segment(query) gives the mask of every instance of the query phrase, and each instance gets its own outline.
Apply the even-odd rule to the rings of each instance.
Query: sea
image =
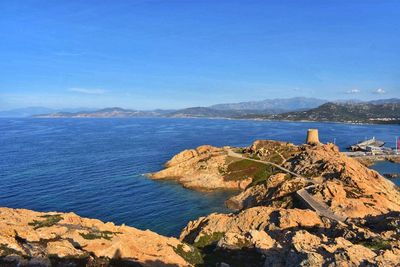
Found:
[[[217,146],[247,146],[257,139],[268,139],[288,141],[297,144],[304,143],[308,128],[318,128],[322,142],[334,142],[342,149],[358,141],[373,137],[385,141],[388,146],[395,146],[395,136],[400,135],[400,125],[363,125],[332,123],[288,122],[255,121],[249,120],[148,118],[110,119],[13,119],[1,118],[0,126],[0,207],[23,208],[41,211],[75,212],[79,215],[131,226],[141,229],[149,229],[168,236],[178,236],[183,227],[190,221],[213,212],[230,212],[223,204],[227,198],[236,192],[230,191],[208,192],[199,192],[185,188],[173,181],[154,181],[145,177],[146,173],[161,170],[165,162],[178,152],[205,144]],[[399,172],[399,164],[382,162],[372,167],[382,173]],[[399,179],[393,181],[400,185]]]

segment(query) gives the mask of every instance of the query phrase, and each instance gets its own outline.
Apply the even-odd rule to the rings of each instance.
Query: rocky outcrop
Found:
[[[309,210],[291,209],[283,209],[267,207],[255,207],[244,210],[237,214],[212,214],[189,223],[180,236],[181,240],[201,249],[206,254],[210,252],[213,256],[217,255],[219,261],[227,263],[233,266],[361,266],[365,265],[372,266],[394,266],[400,262],[400,242],[395,233],[389,231],[394,228],[393,221],[383,221],[379,229],[369,227],[367,222],[347,225],[328,220]],[[250,254],[251,262],[247,261]],[[383,234],[385,227],[387,231]]]
[[[251,181],[251,177],[240,177],[244,179],[229,179],[224,172],[224,171],[230,163],[227,154],[226,148],[219,148],[207,145],[193,149],[185,150],[175,156],[165,164],[166,169],[147,175],[153,179],[171,179],[176,180],[185,187],[195,189],[204,190],[227,189],[244,189]]]
[[[383,214],[393,211],[400,211],[400,193],[396,185],[382,176],[377,172],[366,167],[358,161],[348,157],[339,152],[338,148],[332,144],[317,146],[301,146],[301,152],[296,155],[284,163],[284,166],[292,171],[315,181],[315,187],[311,192],[315,198],[329,206],[334,212],[351,218],[364,217],[368,215],[376,215]]]
[[[228,206],[241,212],[229,214],[213,214],[188,223],[180,237],[181,241],[191,244],[204,254],[203,259],[205,264],[225,263],[234,266],[391,266],[400,263],[400,222],[398,218],[400,210],[400,192],[394,184],[359,162],[340,153],[337,147],[331,144],[306,145],[296,146],[287,143],[271,141],[257,141],[249,147],[235,152],[249,160],[262,161],[271,166],[254,176],[245,190],[227,200]],[[299,192],[305,193],[318,205],[327,210],[322,212],[307,205]]]
[[[219,148],[207,145],[201,146],[195,149],[184,150],[176,155],[165,164],[165,169],[158,172],[147,174],[151,179],[171,179],[177,181],[187,188],[203,190],[228,189],[237,189],[242,190],[264,178],[264,172],[273,172],[274,170],[262,164],[243,159],[239,159],[228,155],[228,151],[233,150],[239,152],[250,159],[260,159],[280,164],[284,162],[290,157],[294,155],[298,148],[290,143],[266,140],[256,140],[250,147],[245,149],[228,147]]]
[[[308,193],[317,201],[327,206],[334,212],[343,217],[358,218],[370,215],[377,215],[387,213],[391,211],[400,211],[400,193],[397,186],[374,171],[366,167],[355,159],[350,158],[339,152],[338,148],[332,144],[311,146],[306,145],[295,147],[289,144],[290,154],[280,165],[297,175],[295,176],[275,168],[274,172],[265,175],[264,179],[260,179],[261,183],[253,184],[237,195],[230,198],[227,202],[228,207],[235,209],[243,209],[256,206],[267,206],[287,208],[298,207],[303,207],[299,201],[296,192],[302,188],[309,187]],[[261,157],[268,154],[258,141],[248,149]]]
[[[127,226],[117,226],[112,223],[104,223],[98,220],[79,217],[73,213],[44,213],[18,209],[0,208],[0,266],[106,266],[110,265],[125,266],[165,266],[169,264],[176,266],[191,266],[182,256],[186,256],[181,253],[192,249],[175,238],[167,238],[150,231],[143,231]]]
[[[265,182],[249,187],[239,194],[232,197],[226,201],[226,205],[230,208],[235,210],[239,210],[257,206],[267,206],[287,208],[296,206],[294,196],[298,190],[311,184],[309,181],[283,173],[276,173],[278,174],[271,175]]]

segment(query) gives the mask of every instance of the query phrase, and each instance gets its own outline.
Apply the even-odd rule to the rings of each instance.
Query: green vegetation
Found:
[[[80,233],[81,236],[85,239],[89,240],[100,239],[102,238],[107,240],[111,240],[113,237],[114,236],[118,234],[122,234],[120,232],[102,231],[101,231],[93,229],[88,233]]]
[[[262,254],[258,253],[255,249],[243,249],[233,250],[217,249],[211,253],[204,255],[203,259],[205,263],[196,265],[197,266],[205,267],[214,266],[219,266],[223,262],[227,264],[232,267],[243,267],[260,266],[264,266],[265,258]]]
[[[255,181],[266,180],[272,173],[273,167],[262,163],[252,161],[250,160],[245,159],[241,160],[235,161],[229,164],[225,172],[223,172],[225,181],[234,181],[246,179],[250,177],[253,178],[253,182]]]
[[[196,266],[203,266],[204,262],[203,259],[208,255],[207,251],[210,250],[210,247],[214,247],[219,240],[224,236],[224,232],[214,232],[214,233],[206,235],[201,236],[198,241],[193,244],[193,246],[187,245],[190,249],[189,251],[185,251],[183,245],[178,245],[177,248],[174,248],[174,251],[184,259],[190,263]]]
[[[179,244],[176,248],[173,248],[175,252],[176,253],[188,262],[194,265],[203,264],[203,256],[199,250],[195,247],[188,245],[187,245],[190,249],[189,251],[185,251],[184,249],[184,245]]]
[[[359,244],[364,246],[372,250],[384,250],[391,249],[392,246],[391,245],[389,241],[385,240],[378,238],[380,239],[376,239],[360,242]]]
[[[283,164],[286,160],[294,156],[295,153],[298,152],[298,148],[289,144],[280,142],[269,141],[263,145],[259,152],[262,156],[262,160],[271,162],[279,165]]]
[[[198,241],[194,243],[194,246],[198,248],[204,248],[204,247],[212,245],[216,243],[223,237],[225,233],[223,232],[213,232],[212,234],[206,235],[201,236]]]
[[[281,165],[284,161],[284,160],[280,154],[279,153],[275,153],[271,155],[268,160],[269,161],[276,164]]]
[[[260,160],[260,157],[256,154],[250,154],[249,157],[251,159]]]
[[[39,216],[45,220],[38,221],[40,220],[35,220],[32,222],[28,223],[28,225],[33,226],[35,230],[44,227],[50,227],[56,224],[63,219],[60,214],[56,214],[52,215],[46,214],[46,215]]]
[[[237,148],[233,150],[235,152],[240,154],[244,154],[246,150],[245,148]]]
[[[250,244],[246,239],[239,240],[237,246],[239,248],[232,250],[228,249],[216,248],[217,242],[224,236],[225,232],[214,232],[212,233],[201,236],[198,241],[193,244],[193,246],[188,245],[191,250],[184,249],[184,245],[178,245],[178,247],[173,249],[175,252],[188,262],[198,267],[217,266],[222,262],[228,263],[231,267],[256,266],[262,266],[265,259],[262,255],[257,252],[254,248],[250,248]]]

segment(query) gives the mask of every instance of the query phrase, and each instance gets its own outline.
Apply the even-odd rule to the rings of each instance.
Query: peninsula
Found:
[[[5,208],[0,208],[0,261],[14,266],[26,264],[40,264],[36,266],[97,266],[101,264],[116,266],[326,266],[394,266],[400,262],[400,191],[397,186],[355,159],[346,156],[333,144],[319,143],[317,130],[309,130],[306,144],[298,146],[284,141],[258,140],[246,148],[202,146],[179,153],[165,164],[165,169],[148,175],[153,179],[172,179],[189,188],[201,190],[235,189],[238,193],[226,201],[227,206],[236,211],[228,214],[214,213],[188,223],[178,238],[164,237],[151,232],[80,217],[72,213],[43,213]]]

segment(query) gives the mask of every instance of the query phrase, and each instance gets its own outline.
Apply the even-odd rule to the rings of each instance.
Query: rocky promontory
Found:
[[[284,208],[299,206],[298,191],[303,190],[317,201],[328,207],[340,216],[354,218],[370,215],[377,215],[391,211],[400,211],[400,196],[398,187],[375,171],[368,168],[360,162],[341,153],[337,147],[332,144],[307,145],[296,146],[290,143],[265,140],[257,140],[250,146],[245,148],[202,146],[196,149],[186,150],[178,154],[165,164],[165,169],[149,175],[154,179],[175,179],[185,187],[210,190],[219,189],[240,189],[240,193],[227,200],[228,207],[239,210],[256,206],[268,206]]]
[[[174,179],[186,187],[201,190],[236,189],[238,193],[227,200],[226,205],[236,212],[225,214],[214,213],[189,222],[178,238],[164,237],[150,231],[143,231],[127,226],[120,226],[91,219],[82,218],[72,213],[40,213],[31,211],[0,208],[0,262],[16,266],[32,265],[43,266],[239,266],[396,266],[400,263],[400,191],[397,186],[355,159],[346,156],[333,144],[294,145],[290,143],[266,140],[257,140],[247,148],[202,146],[179,153],[165,164],[165,169],[149,175],[152,179]]]
[[[375,171],[368,168],[357,160],[347,157],[334,144],[294,145],[289,143],[265,140],[259,140],[246,148],[202,146],[195,150],[187,150],[172,158],[166,165],[166,169],[153,175],[160,179],[175,179],[187,187],[213,189],[222,188],[225,182],[233,180],[239,185],[241,181],[245,181],[245,188],[238,187],[242,191],[227,200],[227,206],[239,212],[228,214],[212,214],[190,222],[181,233],[180,240],[199,249],[203,256],[200,265],[212,266],[222,262],[232,266],[394,266],[400,262],[400,192],[398,187]],[[208,180],[218,181],[220,186],[201,185],[202,175],[206,176]],[[196,182],[196,187],[187,186]],[[225,188],[232,188],[230,184]]]
[[[228,177],[224,175],[224,171],[229,165],[228,148],[219,148],[207,145],[206,145],[193,149],[185,150],[175,156],[165,164],[165,169],[148,175],[151,179],[172,179],[176,180],[184,186],[188,188],[203,190],[228,189],[245,189],[251,181],[250,177],[239,176],[239,178],[233,177]],[[233,158],[232,163],[235,162]]]

